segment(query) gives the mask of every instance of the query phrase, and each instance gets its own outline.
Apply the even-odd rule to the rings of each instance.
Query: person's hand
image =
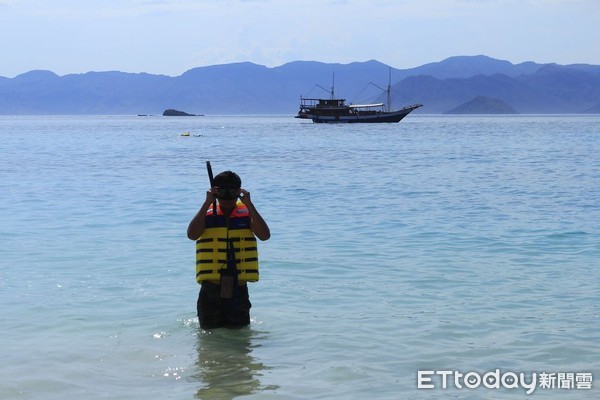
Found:
[[[249,192],[244,189],[240,189],[240,193],[239,197],[241,201],[244,205],[248,206],[252,203],[251,202],[250,192]]]
[[[216,199],[218,194],[218,190],[215,188],[211,188],[206,192],[206,196],[205,203],[212,204]]]

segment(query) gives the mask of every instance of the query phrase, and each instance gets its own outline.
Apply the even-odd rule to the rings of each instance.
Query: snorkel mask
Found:
[[[239,194],[239,188],[223,187],[217,187],[218,195],[217,197],[222,200],[232,200],[237,198]]]

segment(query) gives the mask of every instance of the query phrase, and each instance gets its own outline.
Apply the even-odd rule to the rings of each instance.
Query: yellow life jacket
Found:
[[[220,271],[227,269],[227,251],[228,241],[233,244],[239,281],[259,281],[259,274],[257,241],[251,229],[251,222],[248,209],[244,204],[238,201],[229,219],[229,227],[225,216],[218,205],[216,217],[211,206],[207,212],[205,220],[205,230],[196,243],[196,279],[198,283],[209,280],[218,281],[220,277]]]

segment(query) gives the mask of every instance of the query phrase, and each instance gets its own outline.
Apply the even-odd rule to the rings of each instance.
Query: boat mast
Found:
[[[331,91],[317,84],[316,86],[330,94],[332,100],[335,99],[334,93],[335,81],[335,72],[333,72],[333,75]]]
[[[333,71],[332,80],[331,97],[332,101],[335,97],[334,95],[335,79],[335,71]]]
[[[386,111],[392,111],[391,96],[391,74],[392,70],[390,66],[389,71],[389,77],[387,89],[387,104],[388,110]]]
[[[369,83],[387,94],[387,98],[386,111],[390,112],[392,109],[391,87],[391,72],[392,68],[390,66],[389,71],[389,76],[387,88],[385,89],[376,84],[372,82]]]

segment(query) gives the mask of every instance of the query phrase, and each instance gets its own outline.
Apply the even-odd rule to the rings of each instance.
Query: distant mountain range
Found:
[[[143,73],[97,72],[59,76],[49,71],[31,71],[12,78],[0,77],[0,114],[9,115],[44,114],[142,114],[161,115],[165,109],[176,109],[195,114],[296,114],[300,96],[328,98],[331,87],[335,85],[335,94],[354,104],[385,101],[385,95],[381,89],[387,87],[390,67],[375,60],[345,64],[298,61],[271,68],[247,62],[194,68],[176,77]],[[583,64],[563,65],[528,62],[516,64],[483,56],[459,56],[409,69],[391,69],[393,104],[394,109],[414,103],[425,104],[414,113],[475,113],[485,111],[493,113],[505,110],[518,113],[600,113],[600,66]]]

